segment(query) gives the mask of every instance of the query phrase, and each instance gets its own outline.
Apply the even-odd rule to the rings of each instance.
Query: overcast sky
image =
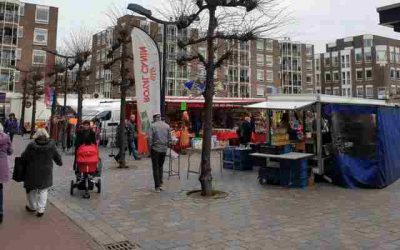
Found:
[[[364,34],[374,34],[400,39],[400,34],[397,34],[391,29],[378,25],[378,15],[376,8],[382,6],[399,2],[399,0],[285,0],[294,23],[284,28],[283,32],[293,40],[314,44],[316,52],[324,52],[326,43],[335,41],[335,39],[350,36]],[[74,29],[78,29],[82,25],[92,28],[96,32],[102,29],[106,26],[106,18],[105,14],[112,4],[116,4],[121,7],[130,1],[124,0],[30,0],[30,2],[39,4],[55,6],[59,8],[58,39],[59,43],[65,39],[66,34]],[[150,9],[156,7],[160,9],[165,0],[131,0]]]

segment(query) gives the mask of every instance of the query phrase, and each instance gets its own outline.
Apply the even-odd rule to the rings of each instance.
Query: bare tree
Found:
[[[126,168],[125,149],[127,145],[127,140],[125,131],[126,123],[125,125],[126,109],[126,100],[127,90],[132,86],[134,81],[132,76],[129,73],[129,67],[128,63],[134,59],[129,52],[128,46],[131,42],[131,38],[130,36],[133,25],[133,19],[129,17],[122,7],[121,9],[114,4],[106,14],[110,20],[114,33],[114,42],[107,55],[108,61],[104,66],[105,69],[111,69],[113,66],[118,65],[119,77],[114,74],[114,79],[120,79],[120,81],[112,81],[113,85],[119,86],[121,95],[120,96],[120,112],[119,139],[119,168]]]
[[[203,141],[201,159],[201,172],[199,178],[202,190],[202,195],[207,196],[212,196],[212,184],[211,163],[210,159],[211,147],[213,103],[213,98],[215,94],[214,73],[217,69],[223,66],[224,62],[232,56],[232,49],[225,49],[219,57],[215,55],[222,41],[233,41],[246,42],[257,39],[261,36],[276,30],[284,24],[286,17],[282,8],[279,0],[170,0],[170,10],[161,13],[173,13],[172,21],[164,22],[144,12],[142,14],[154,21],[172,25],[176,25],[178,29],[184,29],[190,27],[197,28],[196,36],[186,39],[180,39],[178,46],[182,49],[191,46],[206,45],[207,51],[205,56],[193,50],[196,53],[186,54],[182,54],[177,62],[182,65],[188,62],[195,60],[199,61],[204,67],[206,71],[206,85],[202,94],[205,100],[205,119],[203,127]]]
[[[91,50],[92,42],[92,35],[90,29],[82,27],[80,30],[71,32],[69,38],[65,41],[65,45],[67,50],[74,58],[74,62],[67,67],[71,70],[74,69],[76,70],[76,79],[73,88],[78,94],[78,99],[77,118],[78,120],[77,124],[78,128],[82,121],[82,113],[83,93],[86,87],[84,84],[84,79],[91,73],[86,65],[88,62],[92,52]]]
[[[51,72],[47,74],[51,79],[50,87],[53,89],[53,100],[51,108],[50,129],[51,136],[53,136],[54,130],[53,126],[56,109],[57,101],[58,94],[63,93],[65,90],[61,83],[62,78],[61,80],[60,74],[64,72],[66,70],[64,65],[64,61],[61,57],[56,57],[55,65],[54,66],[52,71]]]
[[[31,126],[31,130],[30,132],[32,137],[35,131],[36,117],[36,103],[40,96],[44,94],[44,85],[39,85],[38,83],[42,80],[44,79],[44,72],[43,68],[38,67],[33,69],[32,68],[31,74],[30,72],[28,80],[30,84],[28,86],[27,93],[31,95],[32,97],[32,109]]]

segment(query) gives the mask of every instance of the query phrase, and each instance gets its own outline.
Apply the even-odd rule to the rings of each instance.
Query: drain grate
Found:
[[[108,250],[130,250],[139,249],[140,246],[137,244],[136,243],[132,244],[131,242],[127,241],[120,241],[122,242],[118,242],[110,244],[105,245],[105,249]]]

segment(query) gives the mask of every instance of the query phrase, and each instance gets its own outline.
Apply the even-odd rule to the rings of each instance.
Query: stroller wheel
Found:
[[[73,196],[73,193],[75,184],[73,180],[71,180],[70,193],[71,196]]]
[[[99,179],[96,184],[97,188],[97,193],[101,193],[101,179]]]

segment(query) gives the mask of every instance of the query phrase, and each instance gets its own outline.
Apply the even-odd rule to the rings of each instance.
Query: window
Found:
[[[325,88],[325,94],[327,95],[331,95],[332,94],[331,89],[332,88]]]
[[[264,50],[264,40],[257,40],[256,46],[257,48],[257,50]]]
[[[23,36],[23,26],[19,26],[18,29],[18,38],[22,38]]]
[[[363,56],[362,55],[362,50],[361,48],[357,48],[356,50],[355,48],[355,63],[362,63]]]
[[[257,65],[262,66],[264,66],[264,55],[262,54],[257,54]]]
[[[366,98],[373,98],[374,94],[373,87],[372,85],[367,85],[365,88],[366,94]]]
[[[271,55],[266,55],[266,66],[269,67],[273,67],[273,56]]]
[[[331,73],[330,72],[326,72],[325,75],[325,80],[326,82],[330,82],[332,80],[331,77]]]
[[[333,90],[333,95],[338,96],[340,96],[340,88],[338,87],[334,87]]]
[[[386,46],[376,46],[376,60],[378,64],[380,62],[383,63],[387,62],[387,51]]]
[[[338,71],[334,71],[333,74],[333,81],[339,81],[339,72]]]
[[[256,91],[257,96],[264,96],[264,87],[262,86],[257,86],[257,93]]]
[[[35,19],[36,23],[43,23],[48,24],[49,20],[49,7],[47,6],[41,6],[37,5],[36,8],[36,14]]]
[[[368,39],[364,39],[364,47],[372,47],[373,45],[373,39],[371,38],[366,38]]]
[[[259,70],[258,68],[257,73],[257,80],[260,81],[264,81],[264,70]]]
[[[271,70],[266,70],[266,79],[268,82],[272,82],[273,80],[273,71]]]
[[[346,61],[344,62],[346,62],[345,66],[347,67],[345,68],[350,68],[350,55],[346,55]]]
[[[41,50],[33,50],[33,59],[32,63],[38,65],[38,64],[40,65],[44,65],[46,61],[46,52]]]
[[[365,71],[365,78],[368,82],[368,80],[372,80],[372,68],[366,68]]]
[[[332,66],[335,67],[339,66],[339,60],[338,56],[333,56],[332,59]]]
[[[396,61],[395,56],[396,58],[395,53],[395,48],[394,47],[390,47],[390,61],[391,63],[395,63],[395,59]]]
[[[329,68],[330,64],[330,57],[328,57],[324,59],[325,65],[326,66],[328,66]]]
[[[34,43],[36,44],[47,45],[47,41],[48,33],[46,29],[41,29],[35,28],[34,31]]]
[[[400,61],[400,48],[396,47],[395,50],[395,57],[396,63],[398,63],[399,65]]]
[[[320,74],[316,74],[315,76],[316,82],[316,86],[320,86]]]
[[[313,52],[313,46],[311,45],[306,45],[306,55],[308,56],[312,56]]]
[[[21,60],[21,55],[22,49],[21,48],[17,48],[16,51],[16,56],[15,54],[16,60]]]
[[[364,48],[364,58],[365,62],[370,62],[372,61],[372,57],[371,48]]]
[[[387,95],[386,97],[386,87],[379,87],[377,90],[378,99],[386,99]]]
[[[19,14],[20,16],[24,16],[25,10],[24,2],[23,4],[22,2],[19,8]]]
[[[395,70],[396,69],[392,68],[390,70],[390,76],[391,80],[395,80]]]
[[[390,91],[390,95],[395,95],[396,93],[396,85],[391,85]]]
[[[308,84],[312,84],[312,75],[306,75],[306,83]]]
[[[321,70],[320,69],[320,59],[315,59],[315,66],[317,71]]]
[[[359,81],[363,81],[364,79],[363,74],[363,70],[361,69],[356,69],[356,80]]]
[[[272,51],[273,49],[273,40],[269,39],[267,40],[266,41],[266,48],[268,51]]]
[[[306,63],[306,70],[311,71],[312,69],[312,60],[307,60]]]
[[[20,81],[20,71],[17,71],[16,69],[14,76],[15,81],[18,82]]]
[[[357,86],[356,89],[356,96],[360,98],[363,98],[364,96],[364,87],[362,86]]]
[[[396,70],[396,79],[399,80],[400,80],[400,70]]]

